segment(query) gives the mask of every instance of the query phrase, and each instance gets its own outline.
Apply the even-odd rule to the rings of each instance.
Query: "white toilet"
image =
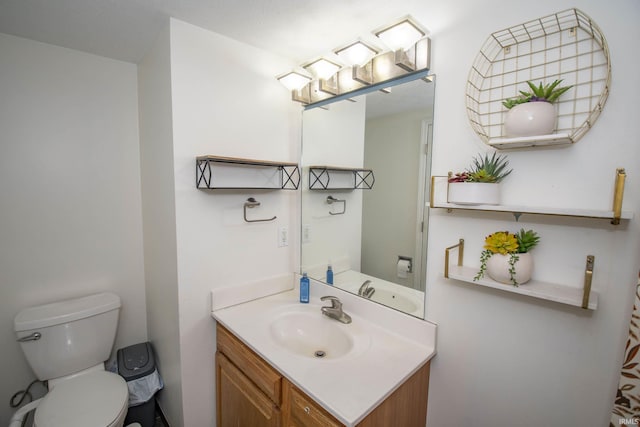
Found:
[[[128,408],[128,389],[125,380],[117,374],[105,371],[103,362],[109,358],[115,338],[121,301],[117,295],[110,293],[103,293],[24,309],[17,314],[14,320],[16,334],[28,362],[39,380],[48,380],[49,391],[37,405],[34,418],[34,427],[122,427]]]

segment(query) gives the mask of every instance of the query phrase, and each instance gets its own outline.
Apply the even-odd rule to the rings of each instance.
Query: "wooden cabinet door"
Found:
[[[218,427],[279,427],[281,423],[281,415],[277,406],[253,383],[221,353],[217,352],[216,356],[217,376],[217,407]]]
[[[226,329],[218,323],[217,328],[217,350],[225,355],[226,358],[234,365],[269,398],[280,407],[281,401],[281,382],[282,376],[265,361],[250,349]]]
[[[285,427],[344,427],[341,423],[330,414],[318,405],[304,393],[287,381],[284,381],[283,392],[283,419]]]

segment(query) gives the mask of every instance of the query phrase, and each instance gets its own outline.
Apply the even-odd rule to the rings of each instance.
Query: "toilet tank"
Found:
[[[101,293],[23,309],[17,314],[14,320],[15,331],[26,358],[37,378],[43,381],[68,375],[98,365],[109,358],[115,339],[121,302],[119,297],[112,293]]]

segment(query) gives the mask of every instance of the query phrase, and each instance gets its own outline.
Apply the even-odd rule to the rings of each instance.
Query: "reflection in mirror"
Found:
[[[304,111],[303,116],[301,269],[314,279],[327,282],[327,269],[332,266],[333,285],[417,317],[424,318],[424,301],[428,203],[434,83],[419,78],[390,88],[390,93],[376,91],[332,104],[325,108],[312,108]],[[369,170],[374,174],[366,180],[374,186],[360,184]]]

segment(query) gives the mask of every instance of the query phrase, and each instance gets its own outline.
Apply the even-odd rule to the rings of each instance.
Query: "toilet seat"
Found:
[[[34,426],[39,427],[103,427],[122,426],[128,407],[128,390],[125,380],[117,374],[103,371],[86,374],[70,379],[59,384],[45,396],[35,412]]]

